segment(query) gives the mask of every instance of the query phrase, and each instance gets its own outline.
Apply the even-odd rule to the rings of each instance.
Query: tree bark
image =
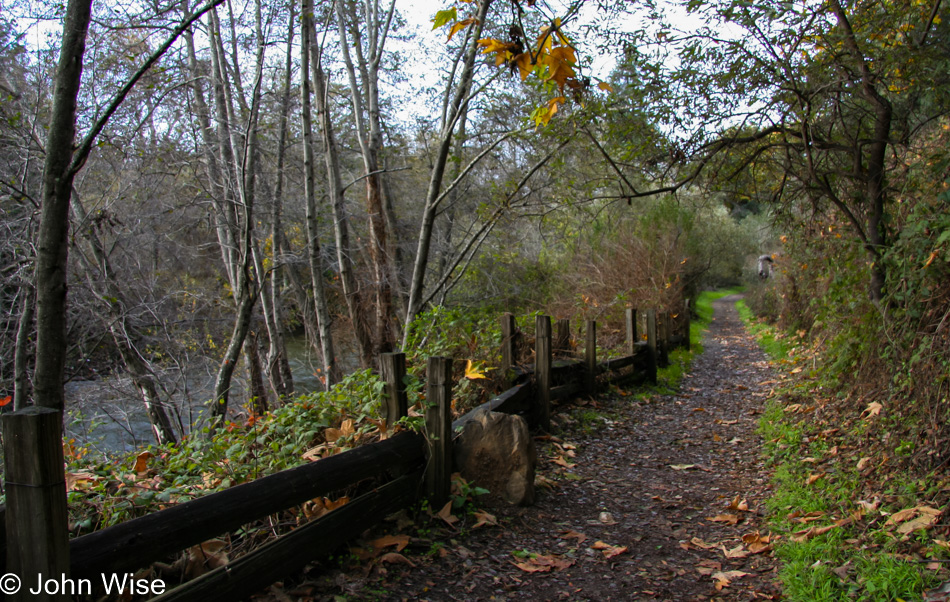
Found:
[[[481,0],[468,50],[465,55],[461,74],[453,96],[449,104],[440,135],[440,143],[431,174],[421,221],[416,254],[409,294],[409,298],[403,334],[403,345],[405,345],[409,325],[421,309],[421,303],[437,204],[456,126],[461,112],[465,109],[473,77],[479,38],[492,0]]]
[[[361,365],[365,368],[372,367],[375,358],[372,337],[363,314],[363,297],[356,284],[352,257],[353,253],[349,233],[349,219],[344,206],[344,193],[340,171],[339,147],[336,141],[332,119],[328,104],[327,77],[322,67],[322,51],[311,41],[311,65],[315,90],[314,97],[324,145],[324,153],[327,175],[327,188],[334,219],[334,231],[341,282],[345,301],[359,349]]]
[[[379,155],[382,149],[382,139],[378,93],[379,67],[394,8],[394,2],[384,18],[380,19],[378,0],[365,0],[364,7],[365,30],[368,48],[364,49],[354,5],[342,0],[337,0],[336,10],[341,49],[349,79],[354,121],[363,161],[366,186],[366,204],[370,236],[369,246],[372,263],[376,297],[374,355],[391,351],[395,344],[395,332],[392,326],[392,280],[395,273],[389,262],[389,247],[382,177],[379,167]],[[347,24],[352,25],[353,46],[357,55],[357,65],[352,60],[347,31]],[[356,74],[357,67],[360,73],[361,87]]]
[[[307,214],[308,258],[311,274],[311,284],[323,358],[324,385],[328,388],[339,379],[339,373],[332,340],[330,315],[327,304],[323,283],[323,273],[318,236],[316,196],[314,177],[314,163],[311,102],[310,62],[313,22],[313,6],[310,0],[303,0],[301,20],[301,89],[304,150],[304,177]]]

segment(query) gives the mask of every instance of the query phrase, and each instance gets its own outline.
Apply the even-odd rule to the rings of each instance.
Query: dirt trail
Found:
[[[419,539],[402,553],[415,567],[398,563],[378,564],[362,575],[345,572],[325,576],[312,595],[331,600],[334,594],[359,599],[412,600],[733,600],[776,599],[775,564],[763,538],[763,503],[768,494],[768,479],[760,458],[761,439],[753,431],[772,384],[767,360],[743,327],[734,308],[735,295],[715,302],[715,318],[704,339],[705,352],[695,360],[678,393],[635,402],[634,394],[608,394],[582,405],[565,406],[555,416],[555,435],[561,447],[539,440],[539,473],[557,484],[553,489],[540,488],[535,507],[493,510],[503,526],[476,529],[424,552]],[[567,567],[544,572],[526,572],[513,563],[526,561],[525,552],[553,559]],[[599,541],[628,550],[610,558],[592,545]],[[573,467],[554,463],[559,456]]]

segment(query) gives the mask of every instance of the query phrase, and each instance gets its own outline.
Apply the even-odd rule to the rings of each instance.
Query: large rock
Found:
[[[536,449],[525,420],[520,417],[483,409],[476,411],[471,420],[466,423],[454,445],[456,465],[464,478],[475,485],[488,489],[492,498],[502,500],[515,505],[530,505],[534,503],[534,485],[536,462]]]

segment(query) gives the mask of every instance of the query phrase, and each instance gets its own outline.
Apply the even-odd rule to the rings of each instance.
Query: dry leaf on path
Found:
[[[689,543],[694,546],[698,548],[706,550],[711,549],[716,547],[716,544],[712,544],[708,543],[697,537],[693,537]]]
[[[749,512],[749,507],[747,502],[744,498],[740,500],[740,496],[736,496],[729,505],[728,509],[739,512]]]
[[[451,513],[453,502],[449,501],[436,515],[444,521],[450,526],[453,526],[459,519]]]
[[[876,416],[880,414],[884,406],[878,402],[871,402],[863,412],[862,411],[861,418],[868,418]]]
[[[391,546],[396,546],[396,551],[400,552],[410,543],[410,537],[406,535],[388,535],[368,542],[370,545],[378,550]]]
[[[742,571],[732,570],[734,571],[719,572],[712,574],[712,578],[717,582],[714,585],[717,591],[729,586],[731,582],[748,575],[749,574]]]
[[[560,537],[563,539],[576,539],[579,546],[581,544],[589,538],[586,535],[572,530],[562,531]]]
[[[713,522],[719,522],[733,525],[737,524],[739,520],[739,516],[734,514],[722,514],[706,519]]]
[[[478,528],[484,526],[498,526],[497,518],[493,515],[483,511],[475,511],[474,515],[477,520],[477,522],[473,525],[472,529]]]
[[[720,562],[706,559],[701,561],[697,564],[696,569],[701,575],[709,576],[721,570],[722,566]]]
[[[404,564],[409,566],[415,568],[416,565],[410,560],[404,556],[398,553],[393,552],[382,555],[380,558],[380,561],[385,563],[394,564]]]
[[[601,550],[604,556],[609,559],[629,551],[627,546],[614,546],[598,540],[591,547],[592,549]]]
[[[753,554],[759,554],[771,550],[770,539],[771,541],[771,535],[761,535],[757,530],[753,533],[749,533],[742,536],[742,540],[743,542]]]
[[[694,464],[677,464],[675,465],[669,465],[670,468],[677,471],[683,471],[695,468],[698,466]]]
[[[728,549],[724,546],[720,546],[720,548],[726,558],[731,559],[738,559],[745,558],[752,554],[751,551],[747,550],[743,544],[731,549]]]
[[[575,561],[552,555],[538,555],[520,562],[511,562],[517,567],[523,571],[531,573],[538,572],[549,572],[552,570],[562,570],[568,568],[574,564]]]

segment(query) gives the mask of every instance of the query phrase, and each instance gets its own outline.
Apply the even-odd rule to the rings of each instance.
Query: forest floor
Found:
[[[757,419],[776,382],[764,354],[746,331],[734,307],[737,295],[714,301],[715,316],[703,340],[704,352],[696,357],[675,395],[618,389],[556,409],[553,436],[537,439],[539,487],[534,507],[485,508],[492,516],[472,514],[453,526],[433,520],[427,530],[400,525],[409,536],[387,554],[369,561],[316,565],[293,586],[274,586],[261,600],[735,600],[780,599],[764,507],[770,492],[770,478],[761,456],[761,439],[755,434]],[[489,522],[475,529],[473,516]]]

